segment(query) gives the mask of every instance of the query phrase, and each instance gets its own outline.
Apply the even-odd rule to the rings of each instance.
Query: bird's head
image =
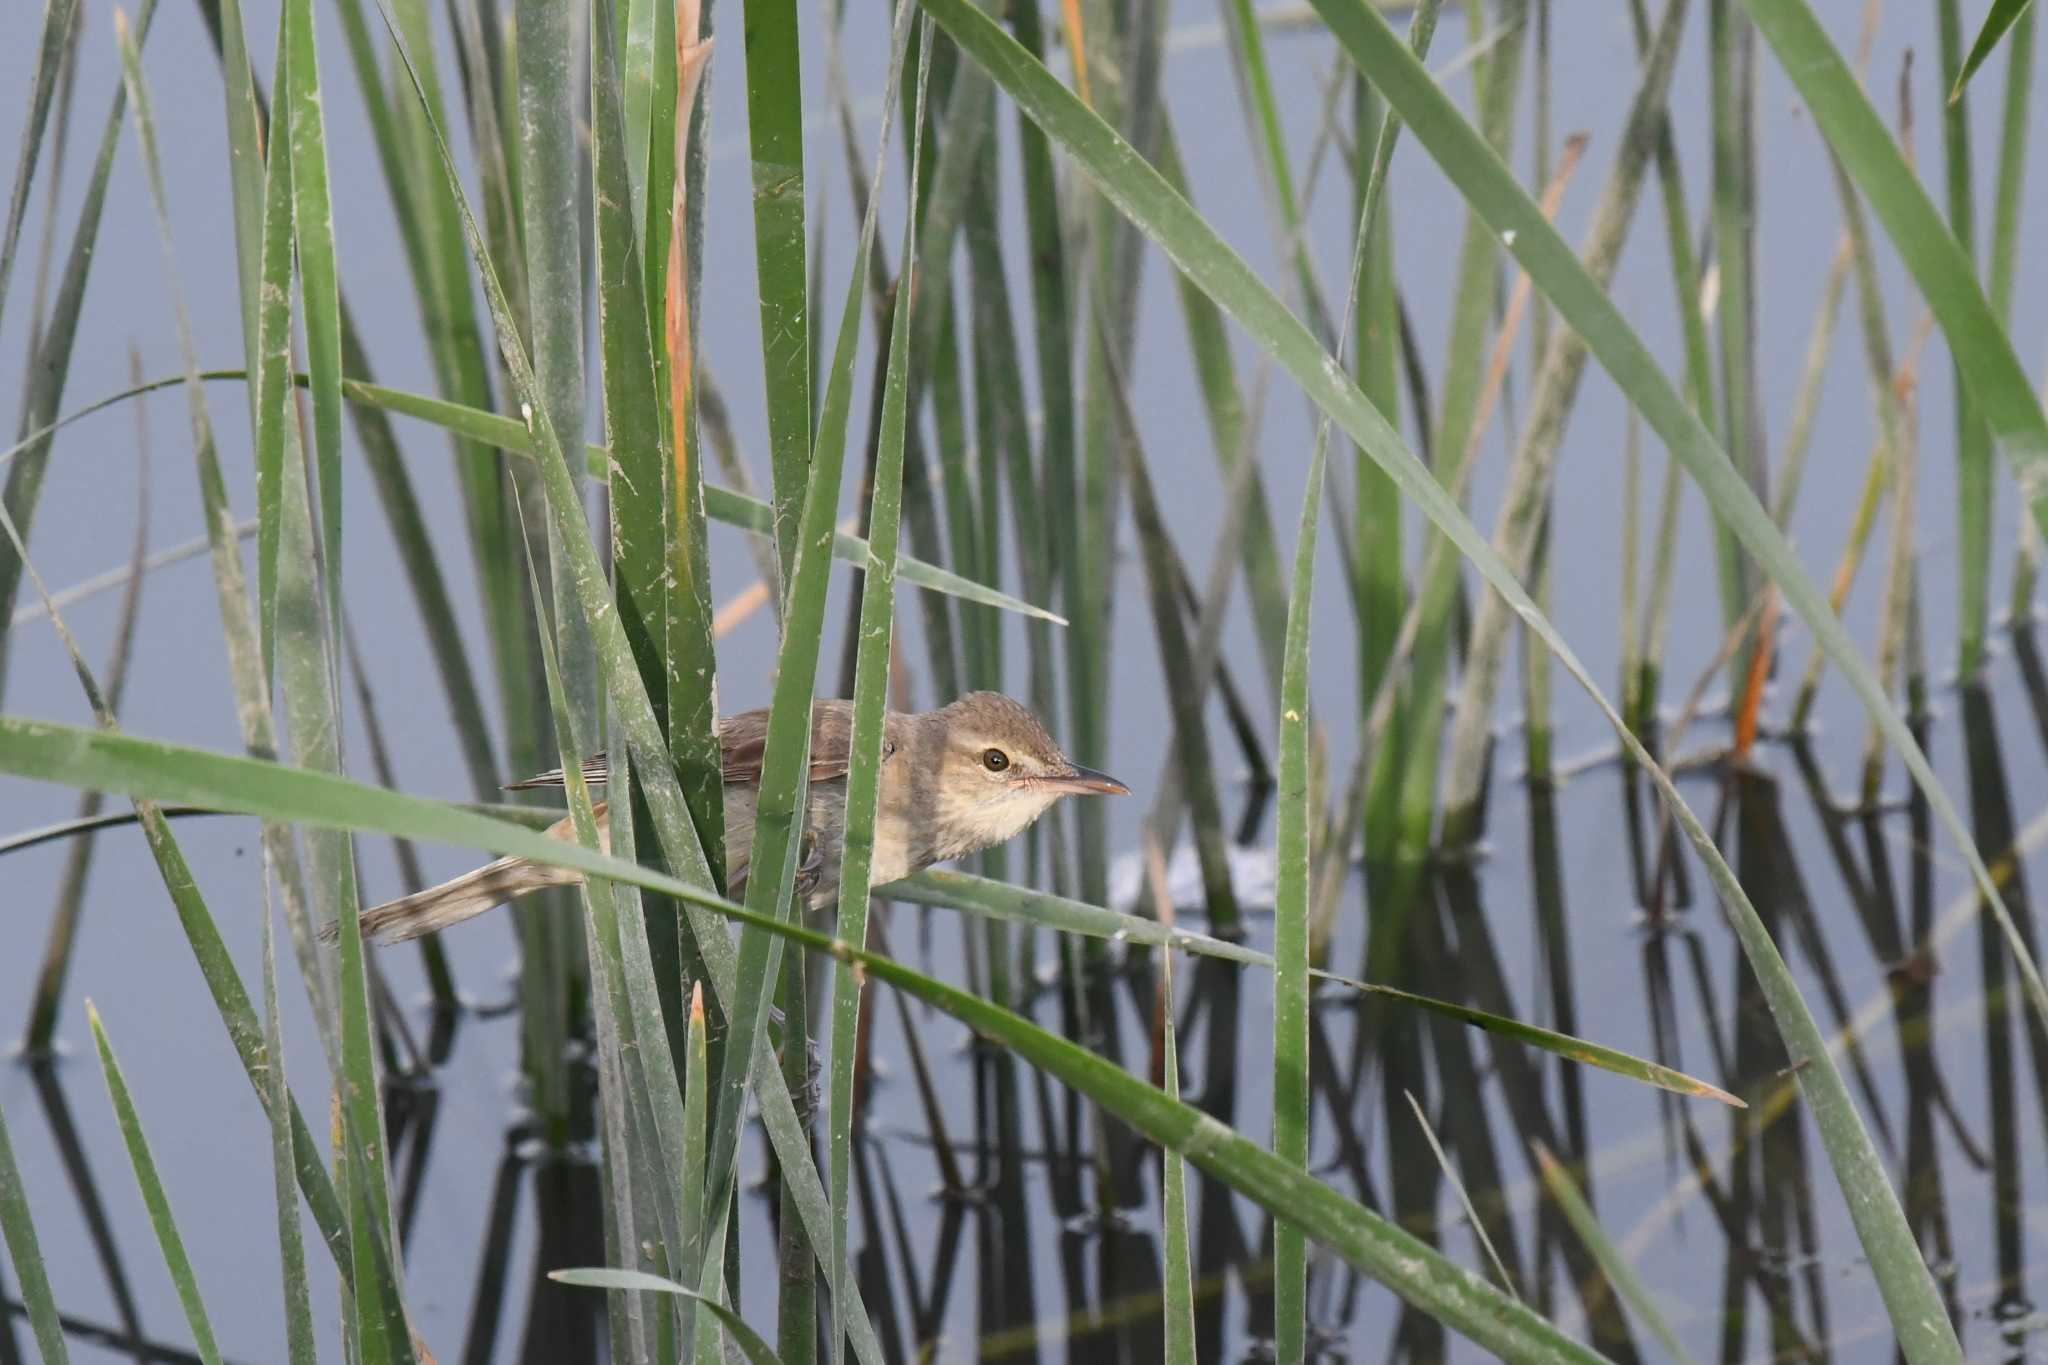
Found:
[[[1073,763],[1027,706],[996,692],[974,692],[923,716],[922,814],[938,832],[943,859],[1008,840],[1026,828],[1063,795],[1130,794],[1126,785],[1109,775]]]

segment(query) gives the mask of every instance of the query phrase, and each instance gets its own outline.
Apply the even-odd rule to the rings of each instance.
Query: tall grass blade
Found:
[[[519,165],[514,205],[527,292],[524,336],[533,371],[533,392],[521,400],[543,411],[557,433],[585,430],[585,343],[581,138],[578,105],[580,7],[543,0],[517,0],[512,18],[518,42],[510,70],[517,96],[507,157]],[[522,1016],[526,1071],[533,1081],[533,1104],[549,1145],[566,1143],[570,1121],[570,1078],[566,1061],[573,982],[580,975],[577,920],[543,905],[515,910],[522,947]],[[516,480],[535,617],[541,633],[553,632],[552,659],[544,661],[557,744],[571,745],[571,762],[590,750],[577,747],[562,719],[565,710],[594,739],[599,695],[594,654],[564,559],[563,534],[546,514],[548,496],[537,479]],[[591,917],[604,922],[614,913],[611,892],[605,887],[587,893]],[[587,483],[583,469],[570,465],[569,496],[581,508]],[[535,566],[532,556],[536,529],[545,533],[546,553]]]
[[[34,175],[41,152],[50,112],[64,66],[72,30],[77,22],[77,0],[46,0],[37,58],[29,90],[28,114],[24,121],[4,232],[0,237],[0,318],[4,318],[5,303]]]
[[[670,709],[671,654],[685,646],[671,635],[670,606],[680,594],[670,570],[670,522],[676,507],[672,449],[656,387],[656,336],[639,250],[640,222],[626,213],[634,166],[613,52],[612,6],[605,0],[593,9],[590,31],[592,163],[604,416],[608,446],[619,454],[604,475],[610,493],[613,592],[642,683],[672,746],[704,849],[722,849],[722,784],[701,762],[708,725],[693,715],[678,721]],[[623,887],[616,911],[604,916],[595,902],[585,902],[610,1001],[606,1026],[616,1035],[621,1083],[650,1091],[641,1098],[658,1156],[645,1178],[675,1181],[687,1136],[681,1125],[676,1072],[685,1024],[683,962],[698,956],[677,905],[662,898],[647,903]],[[635,798],[631,762],[617,790],[616,851],[630,860],[653,831]],[[685,1257],[694,1227],[680,1217],[680,1193],[661,1199],[671,1264]],[[607,1148],[615,1185],[630,1165],[630,1123],[618,1112]],[[651,1020],[626,1018],[627,1001],[635,990],[657,1004]],[[638,1032],[650,1021],[662,1038],[641,1043]],[[628,956],[652,980],[629,979]],[[708,692],[712,660],[702,659]]]
[[[168,1271],[176,1289],[200,1359],[208,1365],[219,1365],[221,1358],[194,1272],[140,1119],[96,1006],[88,999],[85,1007],[118,1125]]]
[[[1162,1356],[1171,1365],[1194,1365],[1198,1351],[1194,1310],[1194,1275],[1186,1199],[1186,1162],[1179,1154],[1161,1151],[1162,1238],[1165,1249],[1165,1268],[1162,1289]],[[1173,980],[1173,952],[1166,948],[1153,957],[1160,976],[1152,997],[1153,1076],[1168,1099],[1180,1100],[1180,1074]],[[1163,845],[1149,828],[1142,837],[1142,884],[1156,920],[1167,926],[1176,922],[1173,897],[1169,889]],[[1217,565],[1219,575],[1227,579],[1234,567],[1234,555]]]
[[[1290,590],[1278,731],[1279,774],[1276,801],[1278,883],[1275,894],[1273,1043],[1274,1087],[1272,1122],[1274,1157],[1295,1167],[1306,1169],[1310,1144],[1309,951],[1311,824],[1308,760],[1308,659],[1316,542],[1327,457],[1328,427],[1319,427],[1303,497]],[[1281,1220],[1274,1229],[1275,1337],[1278,1359],[1292,1361],[1306,1358],[1307,1268],[1306,1228]]]
[[[1692,1365],[1692,1359],[1662,1314],[1640,1276],[1600,1226],[1594,1213],[1574,1184],[1566,1167],[1540,1141],[1533,1145],[1545,1187],[1615,1287],[1677,1365]]]
[[[1987,278],[1987,300],[2003,326],[2010,327],[2029,136],[2037,16],[2030,8],[2020,15],[2011,30]]]
[[[894,641],[894,599],[902,502],[914,289],[907,284],[919,278],[918,225],[913,214],[904,229],[902,279],[906,284],[895,291],[868,518],[869,562],[863,576],[857,632],[858,649],[847,779],[844,840],[834,936],[843,941],[866,944],[884,733]],[[862,980],[849,964],[835,968],[832,993],[827,1141],[833,1224],[830,1254],[835,1273],[850,1283],[854,1272],[849,1250],[855,1069]],[[924,110],[932,42],[930,21],[925,20],[909,176],[916,184],[924,146]],[[841,1360],[846,1332],[846,1303],[834,1296],[830,1359]]]
[[[782,1365],[782,1360],[773,1348],[734,1311],[714,1297],[697,1292],[666,1278],[646,1273],[602,1268],[575,1268],[549,1271],[548,1278],[565,1285],[643,1292],[657,1292],[683,1297],[706,1309],[724,1329],[749,1365]]]
[[[288,298],[293,252],[265,250],[265,286],[285,291],[284,307],[266,311],[266,336],[277,340],[263,355],[266,372],[261,395],[276,407],[257,416],[268,426],[278,517],[274,645],[293,757],[300,766],[340,773],[342,762],[336,643],[340,523],[338,314],[334,295],[332,221],[327,205],[325,151],[311,0],[287,0],[282,23],[279,87],[290,117],[290,159],[274,158],[273,182],[288,164],[293,238],[297,249],[314,377],[314,467],[318,475],[317,501],[298,448],[296,397],[285,376],[291,321]],[[307,837],[308,890],[319,920],[339,924],[339,975],[331,979],[339,1024],[342,1154],[351,1223],[356,1289],[353,1323],[365,1365],[415,1358],[399,1285],[379,1247],[397,1245],[385,1158],[381,1087],[371,1029],[367,972],[359,926],[352,842],[340,831],[313,831]],[[283,193],[274,183],[269,198],[276,203]],[[286,137],[274,133],[273,148],[281,148]]]
[[[1815,1058],[1800,1071],[1801,1088],[1819,1113],[1824,1142],[1843,1188],[1858,1192],[1851,1207],[1898,1330],[1917,1360],[1954,1359],[1958,1353],[1936,1293],[1878,1159],[1835,1067],[1824,1062],[1818,1031],[1761,922],[1709,837],[1632,733],[1628,732],[1573,653],[1437,484],[1296,320],[1162,180],[1022,49],[961,0],[924,0],[928,12],[1071,152],[1086,174],[1167,250],[1173,261],[1222,303],[1386,469],[1529,624],[1608,716],[1629,752],[1654,778],[1712,875],[1794,1056]],[[1735,523],[1751,551],[1764,558],[1803,618],[1843,661],[1868,709],[1878,715],[1947,827],[1959,837],[1981,890],[1997,894],[1944,793],[1879,687],[1754,498],[1604,294],[1587,278],[1558,234],[1375,11],[1341,0],[1318,0],[1317,10],[1495,230],[1515,232],[1512,251],[1686,463],[1723,516]]]
[[[1982,419],[1957,365],[1953,382],[1956,394],[1957,508],[1959,523],[1959,567],[1958,672],[1966,678],[1976,675],[1982,667],[1989,613],[1993,455],[1989,428]],[[1938,50],[1943,83],[1953,91],[1941,113],[1949,227],[1974,272],[1978,249],[1967,102],[1961,98],[1964,80],[1960,70],[1962,34],[1959,0],[1937,0]]]
[[[289,87],[278,92],[288,111],[292,154],[293,228],[304,312],[303,325],[312,398],[314,449],[327,610],[330,621],[338,621],[342,575],[341,400],[341,347],[337,266],[320,81],[311,0],[286,0],[284,20],[291,48]]]
[[[359,0],[338,0],[337,7],[384,181],[391,199],[436,384],[444,395],[473,407],[493,407],[490,364],[468,273],[461,222],[446,189],[414,171],[435,155],[429,127],[410,99],[398,99],[386,85],[382,54]],[[541,684],[521,577],[503,570],[517,559],[517,505],[493,451],[459,438],[454,445],[473,570],[483,598],[486,633],[494,661],[507,762],[514,771],[534,771],[543,755]],[[456,31],[469,57],[468,99],[481,184],[499,260],[521,318],[527,313],[523,258],[516,248],[517,226],[491,59],[475,0],[453,6]],[[426,104],[438,124],[444,107],[429,34],[431,21],[425,0],[400,0],[399,23],[419,53]]]
[[[1718,294],[1722,411],[1718,434],[1729,461],[1759,499],[1766,495],[1768,475],[1757,356],[1759,315],[1757,242],[1756,39],[1751,25],[1734,0],[1709,0],[1707,16],[1710,117],[1711,121],[1710,204]],[[1717,517],[1715,525],[1724,627],[1731,628],[1754,598],[1756,569],[1725,522]],[[1768,641],[1743,641],[1729,658],[1729,688],[1739,697],[1752,668],[1752,655],[1768,648]]]
[[[753,179],[753,211],[769,447],[778,556],[786,582],[793,576],[801,515],[811,460],[810,319],[807,297],[802,93],[798,9],[794,0],[748,5],[746,59],[749,140]]]
[[[1952,105],[1961,99],[1965,86],[2010,30],[2032,11],[2032,0],[1992,0],[1992,4],[1961,68],[1954,77],[1948,98]]]
[[[65,1365],[69,1360],[66,1341],[26,1197],[26,1189],[9,1140],[4,1110],[0,1110],[0,1235],[4,1237],[20,1285],[24,1307],[45,1365]]]
[[[692,3],[657,21],[658,36],[672,40],[673,60],[658,62],[657,95],[669,104],[659,130],[669,145],[659,157],[651,147],[649,178],[667,184],[665,227],[649,222],[647,238],[663,234],[667,255],[657,275],[650,259],[649,321],[659,299],[662,323],[655,355],[656,397],[666,416],[667,573],[663,609],[666,636],[666,697],[672,763],[678,768],[710,867],[719,878],[726,876],[722,760],[716,733],[717,681],[700,416],[702,383],[694,359],[700,315],[706,138],[704,119],[695,116],[711,47],[709,10]],[[664,919],[655,942],[663,959],[680,955],[681,937],[674,953]],[[672,1037],[682,1014],[680,993],[672,999]],[[665,966],[664,976],[680,986],[681,974]]]
[[[1446,1179],[1451,1185],[1466,1219],[1504,1291],[1518,1298],[1513,1280],[1499,1256],[1473,1203],[1464,1183],[1443,1147],[1421,1103],[1411,1090],[1404,1090],[1403,1094],[1410,1106],[1434,1156]]]
[[[289,1119],[291,1103],[284,1060],[281,1022],[278,1006],[273,909],[266,894],[262,934],[263,986],[264,1003],[262,1096],[271,1131],[273,1177],[286,1321],[287,1352],[291,1365],[311,1365],[317,1359],[300,1214],[295,1133]]]

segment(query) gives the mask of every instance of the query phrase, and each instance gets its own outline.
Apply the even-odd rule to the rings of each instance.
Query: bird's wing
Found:
[[[808,780],[818,783],[846,777],[849,768],[851,741],[852,707],[845,700],[825,700],[814,703]],[[756,784],[760,780],[767,742],[768,712],[764,709],[737,714],[722,721],[720,728],[723,779],[726,784]],[[884,758],[894,751],[894,743],[885,740]]]
[[[755,784],[760,780],[767,739],[768,710],[760,709],[732,715],[719,723],[724,783]],[[851,741],[851,705],[843,700],[827,700],[814,703],[809,779],[817,783],[847,776]],[[509,791],[564,787],[564,770],[557,768],[507,786]],[[587,757],[581,766],[585,782],[594,785],[606,784],[610,770],[606,752]],[[884,758],[893,753],[896,746],[892,736],[885,739]]]
[[[560,788],[565,786],[565,776],[562,769],[556,768],[530,778],[507,785],[505,790],[512,791],[548,788]],[[586,784],[601,785],[608,783],[609,768],[607,754],[602,751],[585,759],[581,765],[582,774]]]

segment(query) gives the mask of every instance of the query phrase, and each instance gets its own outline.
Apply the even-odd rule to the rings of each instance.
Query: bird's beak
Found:
[[[1130,790],[1124,783],[1105,773],[1076,765],[1068,773],[1045,777],[1040,780],[1043,786],[1065,794],[1102,795],[1130,795]]]

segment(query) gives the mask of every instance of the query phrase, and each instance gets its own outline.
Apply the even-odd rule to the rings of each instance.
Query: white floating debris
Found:
[[[1246,847],[1233,844],[1227,848],[1227,859],[1235,895],[1241,909],[1271,909],[1275,898],[1277,875],[1277,851],[1271,846]],[[1145,885],[1144,858],[1138,850],[1115,856],[1109,868],[1109,907],[1127,913],[1149,914],[1152,903]],[[1166,875],[1167,891],[1176,910],[1200,911],[1205,908],[1206,900],[1198,857],[1192,844],[1182,842],[1167,860]]]

